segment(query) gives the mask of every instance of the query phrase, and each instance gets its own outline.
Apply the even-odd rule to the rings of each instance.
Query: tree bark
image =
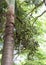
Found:
[[[6,24],[5,32],[4,39],[4,43],[2,56],[2,61],[1,65],[13,65],[13,56],[14,44],[14,6],[13,5],[9,5],[7,14],[6,19],[7,19]]]

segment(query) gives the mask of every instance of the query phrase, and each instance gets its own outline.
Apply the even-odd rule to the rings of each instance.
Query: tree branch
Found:
[[[46,10],[44,11],[39,15],[36,17],[35,16],[35,20],[32,25],[33,27],[33,25],[39,17],[41,17],[45,12],[46,14]]]
[[[43,0],[41,3],[36,6],[27,14],[26,13],[24,20],[27,16],[31,16],[34,10],[43,4]]]
[[[22,24],[23,23],[21,19],[17,16],[15,18]]]
[[[41,17],[45,12],[46,14],[46,9],[45,11],[41,13],[41,14],[36,17],[37,18]]]

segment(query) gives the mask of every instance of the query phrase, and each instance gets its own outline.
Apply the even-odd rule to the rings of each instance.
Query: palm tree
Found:
[[[3,50],[2,57],[2,61],[1,65],[13,65],[13,55],[14,43],[14,12],[15,4],[15,0],[6,0],[6,1],[8,5],[8,10],[6,18],[6,25],[5,29],[4,42]]]

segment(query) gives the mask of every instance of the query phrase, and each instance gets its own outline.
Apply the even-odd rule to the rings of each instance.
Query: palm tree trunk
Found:
[[[8,10],[8,12],[6,18],[7,19],[6,24],[5,32],[4,41],[3,51],[2,56],[2,64],[0,65],[13,65],[13,55],[14,43],[14,6],[13,5],[9,5]]]

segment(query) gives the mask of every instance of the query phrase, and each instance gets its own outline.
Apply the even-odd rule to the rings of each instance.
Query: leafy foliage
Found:
[[[15,0],[15,25],[14,32],[15,46],[15,50],[19,51],[18,52],[18,54],[25,53],[27,52],[25,52],[27,49],[28,53],[27,55],[28,57],[27,56],[28,59],[25,64],[26,65],[35,65],[39,64],[40,65],[44,65],[41,61],[43,60],[39,61],[36,60],[38,56],[38,58],[39,60],[45,58],[43,55],[44,54],[42,54],[38,51],[39,43],[38,44],[39,40],[37,40],[38,35],[44,34],[43,33],[43,31],[46,32],[44,27],[44,30],[43,27],[40,27],[43,25],[39,19],[39,17],[43,15],[44,14],[36,16],[33,15],[37,15],[38,11],[39,9],[40,11],[40,6],[44,5],[43,4],[43,1],[41,0],[22,0],[24,1],[20,0]],[[3,39],[5,26],[6,20],[6,16],[5,15],[7,11],[7,5],[6,1],[1,1],[0,4],[0,41],[4,40]],[[30,61],[31,59],[31,63]],[[35,59],[34,58],[35,56]]]

